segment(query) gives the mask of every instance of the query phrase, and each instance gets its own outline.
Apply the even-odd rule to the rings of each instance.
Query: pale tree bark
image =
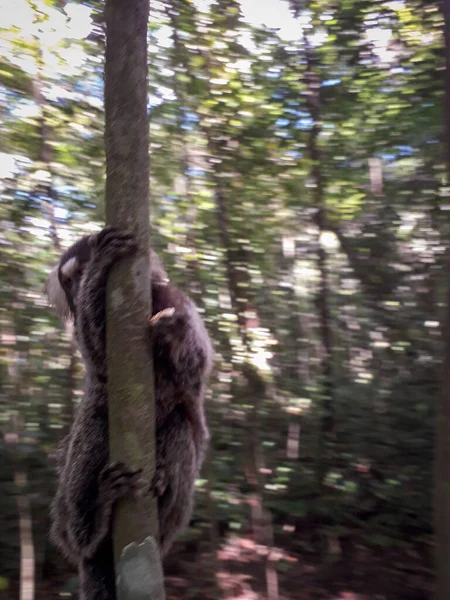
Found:
[[[21,557],[21,563],[20,570],[21,574],[20,581],[20,600],[34,600],[35,596],[35,555],[33,537],[33,526],[31,513],[30,500],[26,491],[18,492],[17,501],[19,517]],[[27,485],[27,475],[25,471],[15,473],[15,483],[18,490],[25,490]]]
[[[36,566],[35,549],[33,535],[33,525],[29,495],[27,491],[28,478],[26,462],[18,449],[19,444],[24,432],[24,426],[23,417],[19,412],[10,416],[10,428],[9,435],[5,436],[6,443],[16,447],[14,482],[16,489],[16,500],[19,523],[20,565],[20,587],[19,600],[35,600],[35,584]],[[23,398],[24,394],[23,383],[20,370],[16,371],[16,391],[17,399]],[[18,350],[17,355],[21,355]]]
[[[108,282],[107,307],[107,350],[108,372],[109,436],[111,460],[120,460],[132,468],[142,468],[144,477],[150,486],[155,466],[155,411],[149,339],[149,320],[151,313],[149,262],[149,132],[147,110],[147,30],[149,7],[149,0],[107,0],[105,12],[106,28],[105,95],[106,207],[106,224],[133,232],[138,244],[138,253],[132,258],[123,260],[113,270]],[[147,597],[153,600],[164,598],[161,582],[156,581],[160,575],[159,556],[152,554],[149,563],[144,552],[134,564],[144,564],[144,571],[135,571],[135,579],[127,590],[122,591],[122,582],[126,577],[120,557],[123,550],[131,544],[157,537],[157,509],[152,493],[147,493],[140,499],[129,500],[119,503],[114,520],[114,552],[119,578],[118,599]]]
[[[436,576],[435,600],[447,600],[450,588],[450,286],[448,286],[446,313],[443,329],[444,335],[444,350],[441,385],[437,407],[436,455],[435,466],[435,476],[436,480],[435,495]],[[447,186],[450,179],[450,0],[444,0],[441,4],[444,20],[445,55],[446,59],[445,88],[445,104],[444,108],[445,120],[445,127],[444,132],[446,149],[447,173]],[[450,269],[450,263],[447,267],[447,282]]]

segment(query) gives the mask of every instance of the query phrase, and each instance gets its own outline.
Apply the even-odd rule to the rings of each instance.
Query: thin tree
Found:
[[[441,386],[437,408],[436,454],[435,477],[436,481],[435,498],[436,572],[436,585],[435,596],[436,600],[445,600],[449,597],[450,585],[450,427],[450,286],[447,282],[448,287],[445,318],[444,325],[442,329],[444,338],[444,353],[443,357]],[[444,18],[445,60],[446,60],[444,107],[445,122],[444,129],[447,171],[447,186],[450,179],[450,0],[444,0],[441,4]],[[450,262],[444,277],[448,281]]]
[[[105,88],[106,210],[106,223],[133,232],[139,246],[135,257],[124,260],[113,270],[108,282],[107,313],[107,334],[109,439],[111,460],[120,460],[133,468],[142,468],[145,479],[150,482],[154,474],[155,460],[155,414],[152,371],[149,367],[150,363],[148,338],[151,307],[149,264],[149,133],[147,109],[147,29],[149,9],[149,0],[107,0],[105,10],[106,32]],[[142,498],[120,503],[115,514],[113,536],[119,599],[143,598],[164,599],[160,561],[153,541],[157,536],[157,508],[151,494],[144,494]],[[140,559],[133,564],[142,570],[133,571],[133,577],[129,576],[127,569],[127,551]]]
[[[334,394],[332,359],[333,350],[332,337],[331,315],[329,297],[329,291],[328,256],[320,237],[326,228],[325,184],[323,170],[323,155],[321,151],[319,138],[321,131],[320,119],[321,111],[320,79],[317,71],[315,55],[307,34],[303,28],[303,36],[304,56],[306,64],[305,77],[307,88],[306,102],[312,122],[308,142],[308,153],[311,163],[310,174],[313,184],[313,202],[316,209],[315,223],[318,231],[318,246],[317,267],[319,274],[319,283],[316,301],[319,320],[319,334],[321,345],[321,374],[323,381],[323,398],[321,424],[321,433],[317,461],[318,468],[317,472],[318,488],[322,488],[326,469],[327,453],[327,444],[332,441],[335,433]],[[300,16],[298,11],[295,16]]]

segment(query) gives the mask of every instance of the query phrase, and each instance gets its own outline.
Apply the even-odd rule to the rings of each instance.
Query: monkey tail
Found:
[[[108,535],[103,544],[92,558],[84,558],[80,565],[79,573],[80,583],[79,600],[116,600],[115,578],[112,539]]]

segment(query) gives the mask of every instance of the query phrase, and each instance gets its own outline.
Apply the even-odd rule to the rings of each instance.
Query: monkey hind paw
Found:
[[[114,462],[107,465],[100,474],[99,479],[99,491],[106,502],[111,502],[130,496],[139,496],[145,486],[144,482],[141,477],[142,469],[134,470],[130,469],[124,464],[120,462]]]

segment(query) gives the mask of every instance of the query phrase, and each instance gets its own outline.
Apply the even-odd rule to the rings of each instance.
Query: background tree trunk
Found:
[[[447,310],[443,329],[444,335],[444,353],[442,367],[441,387],[438,402],[436,440],[436,465],[435,516],[436,556],[436,581],[435,596],[436,600],[447,600],[450,588],[450,447],[450,286],[448,286],[447,299]],[[447,186],[450,179],[450,0],[444,0],[442,4],[444,16],[444,29],[446,60],[445,89],[445,104],[444,108],[445,126],[444,132],[447,151]],[[449,271],[449,266],[447,266],[447,279]]]

